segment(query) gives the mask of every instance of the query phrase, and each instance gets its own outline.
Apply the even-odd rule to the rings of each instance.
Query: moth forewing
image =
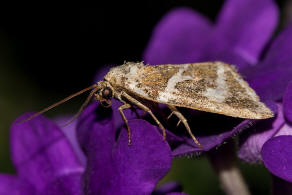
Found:
[[[253,119],[261,119],[273,117],[273,113],[259,99],[257,95],[242,78],[236,71],[235,67],[222,62],[206,62],[200,63],[174,65],[166,65],[146,66],[141,63],[128,63],[111,69],[109,73],[105,76],[105,80],[109,81],[112,86],[135,94],[140,97],[151,101],[174,106],[190,108],[235,117]]]

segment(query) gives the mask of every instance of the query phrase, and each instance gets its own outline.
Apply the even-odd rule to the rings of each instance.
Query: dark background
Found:
[[[105,1],[101,4],[87,8],[67,8],[67,9],[55,7],[30,8],[17,8],[11,9],[1,8],[0,15],[2,19],[1,30],[12,47],[12,55],[17,64],[17,68],[29,75],[36,82],[43,87],[49,88],[51,90],[65,90],[70,92],[88,85],[99,66],[106,64],[122,64],[124,60],[131,61],[137,61],[141,60],[141,55],[147,43],[153,27],[166,12],[172,8],[179,6],[187,6],[192,7],[201,12],[207,14],[213,19],[220,8],[223,1],[204,1],[200,2],[183,0],[177,1],[124,1],[118,4],[112,1]]]
[[[191,7],[214,21],[216,16],[222,5],[223,1],[207,0],[203,1],[179,0],[149,0],[147,1],[123,1],[119,3],[112,1],[102,1],[98,5],[85,8],[75,6],[74,8],[43,5],[36,8],[32,6],[0,8],[0,112],[0,172],[14,172],[9,153],[9,126],[14,119],[22,113],[31,110],[39,110],[70,94],[88,86],[92,83],[94,76],[101,66],[112,64],[120,65],[125,61],[141,61],[143,51],[148,41],[154,26],[166,12],[175,7],[184,6]],[[165,180],[177,180],[182,182],[187,192],[194,194],[222,194],[215,174],[205,157],[198,160],[180,159],[174,161],[173,169]],[[267,193],[270,180],[267,172],[263,166],[250,166],[241,164],[245,176],[253,192],[257,194]],[[50,116],[75,112],[81,104],[85,96],[82,96],[65,104],[46,114]],[[286,1],[277,1],[279,7],[283,8]]]

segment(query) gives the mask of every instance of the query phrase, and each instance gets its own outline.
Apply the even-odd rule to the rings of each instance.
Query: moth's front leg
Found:
[[[131,103],[135,105],[141,109],[147,112],[154,120],[157,124],[162,130],[163,136],[163,140],[167,139],[166,138],[166,134],[165,129],[163,126],[155,116],[149,108],[134,98],[129,95],[125,92],[121,92],[121,96],[125,98]]]
[[[170,115],[168,116],[168,120],[173,114],[176,115],[179,119],[179,121],[177,125],[178,126],[180,122],[182,122],[187,130],[189,134],[195,143],[201,148],[202,148],[202,146],[193,134],[189,126],[185,117],[179,112],[175,106],[169,105],[168,106],[171,111],[172,111]]]
[[[131,142],[131,134],[130,129],[129,127],[127,118],[126,118],[124,113],[123,112],[124,108],[125,109],[131,108],[131,105],[126,103],[127,104],[124,104],[118,108],[119,111],[127,127],[128,133],[128,143],[130,146]]]

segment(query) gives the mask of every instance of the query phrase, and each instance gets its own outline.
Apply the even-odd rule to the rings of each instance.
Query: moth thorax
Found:
[[[144,66],[143,63],[134,63],[128,62],[124,64],[123,65],[112,68],[110,70],[105,76],[105,80],[110,82],[111,84],[116,85],[123,85],[123,84],[127,78],[132,78],[138,75],[139,70]]]

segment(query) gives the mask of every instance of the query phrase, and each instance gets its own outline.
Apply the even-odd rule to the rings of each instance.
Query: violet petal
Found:
[[[283,126],[285,122],[282,110],[282,106],[278,104],[278,111],[275,120],[274,118],[261,121],[252,128],[247,132],[244,132],[240,137],[240,142],[239,146],[238,157],[243,160],[250,163],[258,163],[262,162],[261,151],[263,146],[265,142],[275,135]]]
[[[81,185],[82,183],[81,179],[82,179],[80,172],[76,172],[76,173],[65,174],[55,179],[52,183],[48,184],[42,193],[42,195],[61,195],[65,194],[72,195],[82,195],[82,189]]]
[[[165,64],[170,63],[174,64],[176,63],[180,64],[190,62],[194,62],[198,60],[201,55],[202,49],[206,44],[211,28],[211,23],[205,18],[193,10],[188,8],[177,8],[167,13],[158,24],[153,31],[152,36],[144,53],[144,59],[146,63],[155,64]]]
[[[101,106],[99,106],[99,102],[94,102],[87,107],[83,112],[79,118],[77,125],[77,137],[80,144],[84,147],[84,145],[88,143],[89,138],[88,129],[95,129],[102,128],[100,129],[109,128],[114,132],[111,132],[115,134],[117,130],[120,130],[125,124],[125,123],[122,118],[118,109],[122,104],[122,103],[114,99],[113,98],[112,107],[110,108],[105,108]],[[125,115],[128,120],[134,119],[138,118],[134,111],[130,109],[123,110]],[[112,147],[111,146],[114,141],[115,140],[111,140],[111,141],[106,143],[110,145],[109,147]],[[106,127],[102,125],[111,125],[114,127]],[[137,110],[138,114],[139,114],[140,110]]]
[[[164,195],[168,193],[175,192],[180,192],[182,191],[182,187],[179,183],[172,181],[170,182],[168,182],[159,186],[158,188],[153,191],[151,195]]]
[[[262,50],[270,38],[276,27],[278,20],[278,9],[275,2],[271,0],[256,0],[258,1],[250,0],[229,0],[225,2],[225,3],[217,19],[216,25],[215,36],[220,37],[221,42],[228,42],[230,49],[240,56],[247,60],[251,64],[256,64],[261,54]],[[219,41],[216,45],[220,46]]]
[[[283,98],[283,109],[285,118],[291,123],[292,123],[292,83],[291,81],[287,88]]]
[[[291,125],[287,123],[285,123],[279,130],[275,135],[275,136],[284,135],[292,135],[292,125]]]
[[[112,146],[114,145],[115,141],[115,135],[118,130],[115,125],[115,121],[113,119],[113,110],[110,108],[104,108],[96,102],[94,102],[87,107],[83,112],[79,118],[77,126],[77,135],[78,141],[86,156],[89,156],[88,152],[92,151],[88,149],[94,150],[91,152],[99,152],[104,155],[101,159],[110,159]],[[90,141],[91,139],[95,139],[95,145],[96,149],[90,146],[92,144]],[[102,166],[103,164],[99,165]]]
[[[113,116],[115,128],[120,129],[123,125],[124,127],[125,123],[121,116],[121,115],[118,109],[123,103],[117,100],[115,100],[113,99],[112,109],[113,111]],[[139,119],[141,115],[145,112],[143,110],[134,108],[132,106],[132,109],[126,109],[123,111],[127,119],[128,120],[135,119]]]
[[[233,136],[247,129],[255,123],[255,120],[244,120],[239,124],[231,130],[223,132],[223,133],[216,135],[207,136],[201,137],[196,137],[203,146],[203,148],[199,148],[193,141],[192,139],[188,138],[186,139],[184,143],[179,146],[172,151],[173,156],[192,155],[199,155],[201,152],[208,151],[213,148],[219,146],[224,143],[224,141]]]
[[[13,162],[20,178],[24,178],[34,185],[38,191],[43,192],[46,188],[46,186],[58,180],[62,177],[79,174],[79,178],[66,180],[66,185],[60,186],[64,193],[71,192],[71,188],[80,187],[80,177],[84,170],[74,152],[70,144],[56,124],[55,124],[50,120],[43,116],[39,116],[20,124],[17,122],[29,117],[32,113],[26,113],[17,118],[11,127],[11,153]],[[80,189],[78,189],[74,194],[80,194]]]
[[[126,129],[122,129],[122,131],[117,144],[116,152],[117,158],[115,162],[119,170],[120,176],[123,181],[122,188],[126,186],[130,187],[126,189],[125,194],[130,194],[130,193],[136,194],[140,193],[142,194],[152,192],[156,184],[169,170],[171,166],[171,160],[172,160],[170,147],[168,145],[166,141],[163,141],[162,135],[159,133],[158,128],[151,125],[147,122],[142,120],[129,120],[129,125],[132,130],[132,143],[130,148],[128,142],[128,137]],[[134,186],[137,186],[135,193],[133,193],[134,189],[129,189]],[[120,189],[123,191],[125,189]]]
[[[251,69],[248,80],[251,87],[255,89],[257,93],[261,98],[263,100],[279,100],[283,95],[288,85],[288,84],[292,77],[292,57],[291,53],[292,49],[292,25],[288,27],[280,33],[272,44],[265,57],[264,60],[253,69]]]
[[[71,120],[73,116],[60,116],[56,118],[55,117],[55,122],[57,123],[64,134],[71,144],[74,150],[76,155],[79,159],[83,166],[85,167],[86,161],[85,155],[81,149],[77,140],[76,133],[77,120],[72,121],[71,123],[65,126],[64,126],[67,122]]]
[[[26,181],[17,177],[17,176],[6,174],[0,174],[0,194],[3,195],[32,195],[36,194],[36,192],[33,186]]]
[[[292,145],[292,136],[279,136],[272,138],[265,143],[263,147],[261,152],[264,163],[268,170],[275,175],[289,182],[292,182],[292,149],[291,151]]]
[[[168,171],[171,165],[171,152],[167,142],[163,141],[162,137],[157,128],[142,120],[129,120],[132,142],[130,146],[128,144],[128,135],[125,126],[121,127],[119,136],[116,138],[117,130],[112,119],[112,114],[108,113],[103,113],[102,110],[96,111],[104,108],[99,108],[96,103],[86,109],[80,119],[78,126],[78,131],[81,137],[80,142],[86,153],[88,158],[88,162],[84,178],[84,192],[88,194],[130,194],[151,194],[156,184]],[[96,112],[105,115],[100,118],[99,114],[95,114]]]
[[[226,63],[231,64],[237,68],[241,73],[242,68],[247,67],[250,65],[248,61],[243,57],[245,56],[240,56],[239,54],[235,53],[235,50],[233,50],[231,45],[228,42],[228,40],[223,39],[219,36],[216,36],[211,38],[210,41],[207,46],[204,53],[204,56],[201,57],[199,61],[222,61]],[[213,32],[216,33],[216,31]]]

